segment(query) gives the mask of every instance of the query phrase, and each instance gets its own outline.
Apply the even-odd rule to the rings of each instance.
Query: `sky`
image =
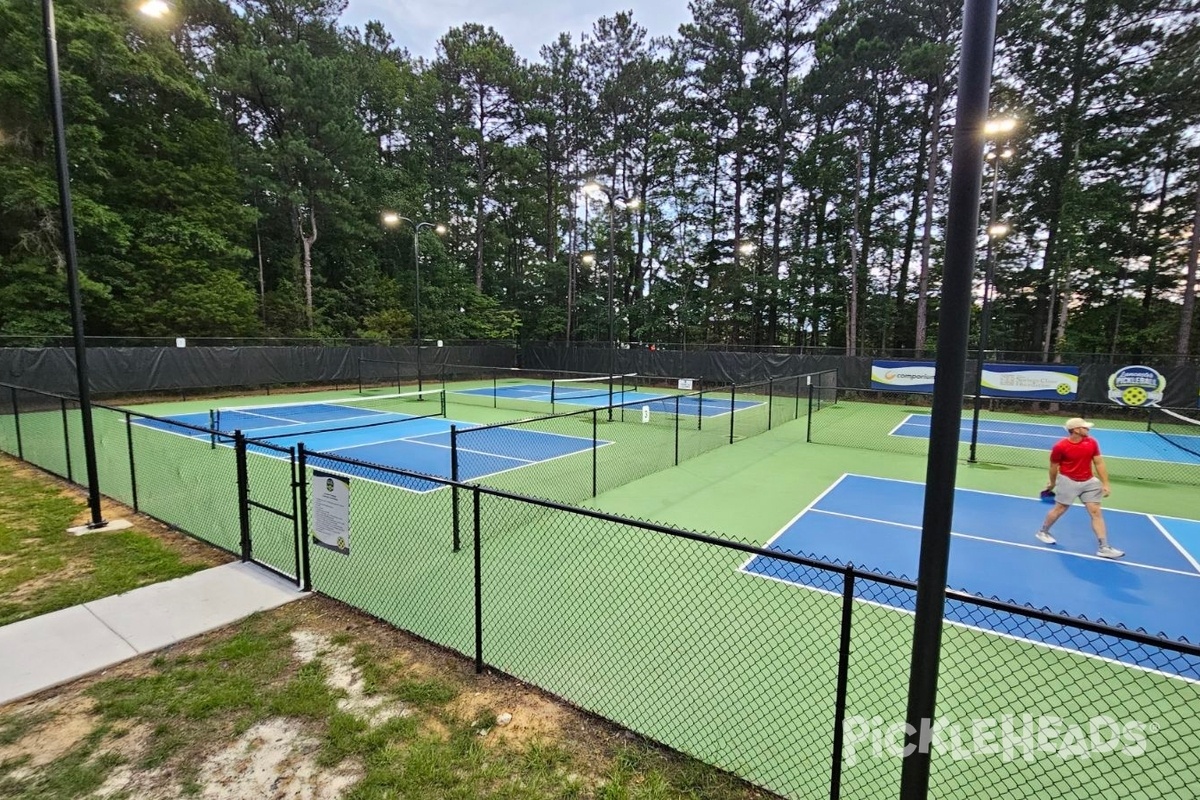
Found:
[[[641,0],[635,5],[628,0],[484,0],[350,0],[341,22],[361,29],[366,22],[373,19],[381,20],[398,45],[409,50],[412,55],[433,59],[436,43],[449,28],[472,22],[492,27],[526,60],[537,60],[540,47],[554,41],[560,32],[570,32],[575,43],[599,18],[632,9],[634,21],[646,28],[650,36],[674,36],[680,24],[690,20],[687,0]]]

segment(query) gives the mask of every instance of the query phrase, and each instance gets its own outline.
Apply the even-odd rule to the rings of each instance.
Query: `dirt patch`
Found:
[[[363,719],[373,726],[398,716],[407,716],[412,712],[390,697],[365,694],[362,671],[353,665],[354,655],[349,647],[333,643],[328,635],[311,631],[293,631],[294,653],[303,664],[319,659],[326,668],[325,681],[330,687],[344,694],[338,701],[339,709]]]
[[[12,777],[20,779],[29,776],[39,767],[53,762],[69,751],[90,734],[94,727],[94,719],[92,715],[93,702],[87,697],[76,695],[53,697],[37,702],[26,703],[19,713],[23,716],[47,715],[46,720],[26,734],[18,741],[6,746],[0,746],[0,762],[29,758],[22,768],[12,773]]]
[[[524,744],[537,740],[550,741],[558,739],[572,712],[539,694],[495,686],[485,689],[466,692],[447,705],[447,710],[464,721],[477,725],[484,714],[489,714],[500,720],[505,720],[505,715],[512,715],[506,722],[486,729],[486,738]]]
[[[63,567],[53,572],[32,578],[21,583],[10,590],[6,595],[6,600],[16,604],[23,603],[32,598],[42,591],[56,584],[66,583],[78,580],[87,576],[93,571],[90,563],[82,558],[65,563]],[[4,571],[0,564],[0,574]]]

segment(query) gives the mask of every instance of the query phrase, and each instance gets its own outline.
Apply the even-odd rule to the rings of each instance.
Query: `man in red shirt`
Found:
[[[1049,512],[1036,536],[1039,541],[1054,545],[1056,541],[1049,531],[1052,525],[1067,511],[1077,498],[1083,503],[1091,518],[1091,527],[1098,541],[1097,557],[1114,559],[1122,557],[1125,553],[1109,545],[1101,508],[1101,499],[1110,495],[1110,487],[1106,468],[1097,443],[1089,436],[1093,424],[1080,418],[1071,418],[1063,425],[1069,435],[1054,445],[1050,454],[1049,481],[1047,489],[1054,489],[1055,505]]]

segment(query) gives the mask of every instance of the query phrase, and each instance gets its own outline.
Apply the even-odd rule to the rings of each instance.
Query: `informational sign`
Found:
[[[680,390],[691,391],[693,388],[693,379],[687,378],[679,378],[678,381],[678,389]]]
[[[349,554],[350,532],[350,490],[348,477],[314,471],[311,486],[312,510],[311,523],[313,543],[344,554]]]
[[[1079,376],[1079,368],[1075,366],[1014,364],[984,364],[981,394],[986,397],[1054,400],[1077,400]]]
[[[182,337],[177,337],[175,341],[176,341],[176,348],[186,348],[186,338]]]
[[[872,366],[872,389],[931,393],[934,387],[935,367],[934,362],[890,361],[873,361]]]
[[[1156,370],[1143,364],[1123,367],[1110,375],[1108,381],[1108,399],[1116,404],[1131,407],[1157,406],[1161,403],[1166,385],[1166,378]]]
[[[650,408],[648,405],[642,407],[642,423],[645,424],[650,422],[651,414]]]

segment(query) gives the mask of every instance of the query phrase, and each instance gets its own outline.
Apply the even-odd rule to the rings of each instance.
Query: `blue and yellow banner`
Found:
[[[1013,364],[984,364],[981,394],[986,397],[1053,400],[1076,400],[1078,395],[1079,370],[1078,366]]]

